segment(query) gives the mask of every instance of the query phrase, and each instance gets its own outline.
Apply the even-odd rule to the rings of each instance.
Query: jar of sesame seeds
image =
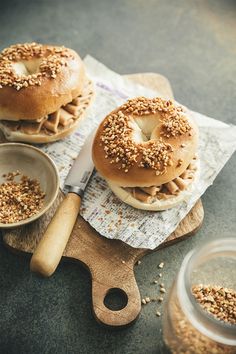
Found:
[[[210,353],[221,354],[225,353],[236,354],[236,239],[230,238],[216,240],[205,245],[199,249],[191,251],[185,258],[170,292],[165,308],[163,319],[163,331],[165,343],[173,353],[186,353],[191,354]]]

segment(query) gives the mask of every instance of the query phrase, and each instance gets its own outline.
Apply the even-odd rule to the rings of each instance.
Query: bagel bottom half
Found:
[[[22,120],[18,121],[6,120],[0,120],[0,129],[3,133],[5,137],[8,141],[14,142],[14,141],[38,144],[50,143],[63,139],[73,132],[78,129],[81,124],[86,116],[87,111],[93,101],[94,93],[93,85],[91,81],[87,79],[82,92],[79,96],[75,98],[78,102],[75,104],[71,104],[74,102],[68,102],[68,104],[59,108],[58,112],[62,110],[69,116],[70,123],[64,126],[61,124],[51,123],[52,127],[50,129],[46,124],[48,119],[50,115],[40,118],[35,121],[26,121]],[[68,114],[67,106],[75,109],[74,113]],[[57,126],[55,128],[54,124]]]
[[[184,201],[188,201],[190,198],[194,189],[195,189],[199,179],[200,171],[200,164],[198,159],[195,163],[197,167],[195,171],[192,179],[187,188],[181,191],[176,195],[172,195],[167,199],[163,199],[153,198],[153,201],[150,203],[146,203],[135,198],[128,190],[123,187],[121,187],[109,180],[106,180],[110,188],[113,192],[120,200],[129,205],[135,208],[150,211],[160,211],[169,209],[175,207]]]
[[[11,121],[10,123],[6,122],[1,122],[0,120],[0,129],[3,133],[6,139],[11,142],[24,142],[34,144],[41,144],[54,142],[63,139],[73,132],[77,129],[78,129],[80,125],[83,121],[85,117],[85,111],[83,111],[74,121],[69,127],[65,128],[63,128],[59,127],[57,133],[49,134],[45,134],[43,131],[35,134],[27,134],[23,132],[19,131],[14,131],[11,127]]]

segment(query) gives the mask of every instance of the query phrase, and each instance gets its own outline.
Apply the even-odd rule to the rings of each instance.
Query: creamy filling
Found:
[[[179,195],[182,191],[186,190],[193,181],[197,169],[197,165],[196,163],[197,157],[195,156],[184,172],[178,177],[167,183],[158,186],[142,187],[125,187],[124,189],[132,195],[136,199],[142,202],[150,204],[158,200],[165,200]]]

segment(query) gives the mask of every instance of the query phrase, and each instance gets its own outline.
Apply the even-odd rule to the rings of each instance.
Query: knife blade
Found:
[[[92,174],[94,167],[92,159],[92,147],[94,135],[94,132],[89,135],[69,172],[65,182],[65,186],[68,191],[68,193],[63,200],[57,209],[43,236],[39,242],[31,259],[30,266],[31,271],[39,273],[42,275],[47,277],[53,274],[56,268],[59,263],[76,221],[80,210],[81,200],[88,182]]]
[[[80,151],[69,172],[65,181],[65,188],[70,192],[76,193],[82,197],[85,189],[94,169],[94,166],[92,158],[92,145],[95,133],[93,131],[86,140]]]

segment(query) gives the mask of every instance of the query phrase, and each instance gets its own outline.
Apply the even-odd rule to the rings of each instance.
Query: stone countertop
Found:
[[[236,123],[235,111],[236,93],[235,87],[236,77],[236,50],[235,46],[236,30],[236,4],[234,0],[168,1],[154,0],[145,1],[73,0],[44,1],[16,0],[8,1],[0,0],[1,49],[17,42],[37,41],[45,43],[63,44],[78,51],[82,57],[89,53],[112,69],[122,74],[144,72],[157,72],[166,76],[171,82],[176,99],[195,110],[229,123]],[[147,354],[167,352],[162,339],[161,319],[155,316],[156,304],[145,306],[137,322],[129,328],[117,331],[112,331],[97,325],[91,312],[91,283],[87,272],[80,265],[67,263],[60,265],[52,278],[46,280],[37,277],[29,272],[29,259],[11,254],[1,243],[0,250],[0,353],[58,353]],[[163,281],[168,290],[186,253],[194,247],[208,240],[218,237],[225,237],[235,235],[236,223],[235,213],[236,203],[236,160],[235,155],[227,164],[217,178],[214,184],[202,198],[205,210],[204,224],[199,232],[190,239],[145,257],[136,269],[137,280],[142,296],[149,295],[154,291],[150,283],[157,275],[159,263],[164,260]]]

